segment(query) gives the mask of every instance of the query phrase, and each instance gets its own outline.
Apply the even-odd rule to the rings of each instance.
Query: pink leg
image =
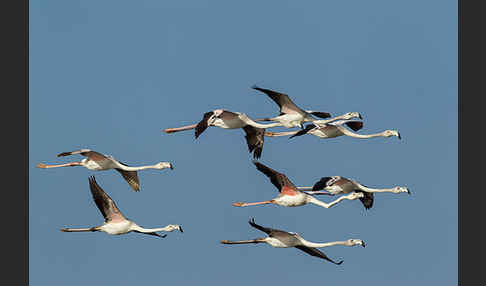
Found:
[[[37,164],[36,168],[51,168],[60,167],[75,166],[79,166],[82,164],[79,162],[72,162],[70,163],[63,164],[57,165],[48,165],[41,163]]]
[[[172,133],[181,131],[194,129],[197,125],[198,124],[194,124],[190,125],[177,128],[168,128],[163,131],[167,133]]]
[[[250,206],[257,205],[268,204],[272,204],[275,202],[272,200],[268,201],[266,201],[260,202],[249,203],[237,202],[232,204],[233,206],[240,207]]]

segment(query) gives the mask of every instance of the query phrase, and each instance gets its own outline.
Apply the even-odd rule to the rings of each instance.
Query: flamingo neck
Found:
[[[168,227],[158,228],[145,228],[141,227],[134,223],[133,223],[130,228],[132,228],[129,230],[136,231],[144,233],[150,233],[162,231],[169,231],[173,230],[171,228],[167,226]]]
[[[127,166],[117,163],[119,169],[121,169],[127,171],[137,171],[147,169],[161,169],[156,165],[138,166]]]
[[[279,122],[267,124],[261,124],[256,122],[243,113],[239,113],[238,115],[240,119],[246,123],[248,125],[259,128],[264,128],[262,129],[268,128],[282,126],[282,123]]]
[[[372,188],[364,186],[356,182],[354,183],[362,190],[368,192],[393,192],[394,189],[392,188],[386,188],[380,189],[376,188]]]
[[[349,246],[349,243],[346,241],[338,241],[323,243],[316,243],[304,240],[302,237],[301,239],[300,239],[305,246],[311,247],[315,247],[319,248],[322,247],[326,247],[338,245],[342,245]]]
[[[381,137],[385,137],[385,132],[381,132],[372,134],[361,134],[355,133],[341,126],[339,126],[340,131],[341,131],[346,135],[351,137],[364,139],[368,138]]]

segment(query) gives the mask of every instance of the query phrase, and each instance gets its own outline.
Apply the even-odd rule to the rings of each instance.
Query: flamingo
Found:
[[[386,130],[382,132],[373,134],[367,134],[365,135],[352,132],[345,128],[343,125],[347,126],[354,131],[360,130],[363,126],[363,122],[359,121],[347,120],[338,120],[340,121],[330,122],[326,124],[309,124],[303,129],[298,131],[276,132],[266,132],[265,136],[273,137],[291,135],[289,139],[294,137],[299,136],[306,134],[311,134],[324,139],[329,138],[333,138],[338,137],[343,135],[361,139],[379,137],[388,137],[395,136],[401,139],[400,133],[396,130]]]
[[[248,223],[253,227],[264,232],[269,236],[250,240],[231,241],[227,240],[221,240],[221,244],[238,244],[261,243],[267,243],[273,247],[284,248],[294,247],[312,256],[318,257],[337,265],[342,264],[343,260],[336,262],[328,257],[316,248],[338,245],[351,246],[360,245],[365,248],[365,243],[360,239],[350,239],[343,241],[338,241],[323,243],[316,243],[305,240],[301,235],[293,232],[288,232],[281,230],[264,227],[256,224],[252,217]]]
[[[275,117],[269,118],[259,119],[256,121],[276,121],[280,122],[284,126],[288,128],[297,127],[303,128],[303,122],[312,122],[317,120],[311,116],[313,115],[320,118],[327,118],[331,117],[331,114],[326,112],[320,112],[308,110],[304,110],[298,107],[290,98],[287,94],[285,94],[253,85],[252,88],[262,92],[269,96],[280,108],[280,115]]]
[[[70,155],[79,154],[88,157],[78,162],[73,162],[57,165],[49,165],[40,163],[36,166],[39,168],[49,168],[75,166],[83,166],[90,170],[94,170],[96,171],[114,169],[119,172],[135,192],[140,191],[140,186],[137,171],[147,169],[157,169],[162,170],[168,168],[173,169],[173,165],[169,162],[160,162],[154,165],[133,167],[125,164],[117,160],[112,155],[105,155],[89,149],[81,149],[75,151],[67,152],[63,152],[57,155],[57,157],[69,156]]]
[[[187,130],[195,129],[195,136],[196,140],[209,126],[214,126],[226,129],[234,129],[243,128],[245,135],[250,154],[253,150],[253,155],[255,159],[260,158],[264,142],[264,136],[265,128],[277,127],[282,125],[281,123],[261,124],[256,122],[243,113],[230,111],[222,109],[217,109],[206,113],[205,113],[202,120],[199,123],[176,128],[168,128],[163,131],[167,133],[172,133]]]
[[[171,232],[175,230],[183,231],[181,225],[170,224],[162,228],[153,228],[149,229],[141,227],[134,222],[125,218],[109,195],[107,195],[101,187],[97,183],[94,176],[90,176],[89,179],[90,190],[94,201],[99,209],[105,220],[104,225],[87,228],[65,228],[59,229],[63,232],[89,232],[102,231],[112,235],[119,235],[128,233],[133,231],[134,232],[157,236],[163,238],[167,236],[166,234],[161,235],[156,232],[163,231]]]
[[[330,195],[345,194],[354,194],[359,193],[364,195],[359,198],[362,203],[366,209],[370,209],[373,205],[374,197],[374,193],[378,193],[389,192],[397,194],[402,193],[406,193],[411,194],[410,190],[406,187],[397,186],[393,188],[378,189],[374,188],[367,187],[361,184],[356,181],[339,176],[334,176],[330,177],[323,177],[311,187],[300,187],[297,189],[302,190],[311,189],[313,190],[306,193],[313,194],[326,194]]]
[[[243,207],[256,205],[275,204],[288,207],[292,207],[301,206],[310,203],[326,208],[329,208],[346,199],[353,200],[364,197],[363,193],[354,192],[348,195],[340,197],[334,201],[327,203],[318,200],[312,196],[312,192],[307,193],[304,191],[300,191],[287,177],[287,176],[272,169],[254,160],[253,162],[259,171],[265,174],[279,191],[280,193],[275,199],[259,202],[248,203],[238,202],[231,204],[236,207]],[[317,192],[318,195],[327,195],[327,192]]]

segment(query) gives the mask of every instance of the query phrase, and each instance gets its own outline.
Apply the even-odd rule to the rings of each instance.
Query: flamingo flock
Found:
[[[327,139],[344,136],[362,139],[381,137],[395,137],[402,139],[398,130],[387,130],[373,134],[356,134],[363,126],[363,118],[359,112],[348,112],[333,118],[329,112],[305,110],[297,106],[287,94],[253,85],[252,89],[265,94],[279,106],[280,115],[253,119],[243,112],[231,111],[221,108],[206,112],[202,115],[202,119],[197,123],[163,130],[168,134],[194,129],[194,140],[198,139],[210,126],[226,129],[243,129],[249,152],[253,157],[253,163],[258,171],[264,174],[280,193],[272,199],[258,202],[234,202],[231,206],[240,207],[270,205],[294,207],[312,204],[328,209],[346,200],[352,201],[359,199],[367,211],[373,206],[375,193],[412,194],[407,187],[399,186],[381,189],[364,186],[357,181],[340,176],[326,176],[321,178],[310,187],[298,187],[284,174],[269,167],[260,162],[265,137],[277,137],[288,136],[292,138],[308,134]],[[111,235],[120,235],[132,232],[164,238],[168,235],[158,233],[162,232],[183,231],[180,224],[172,224],[157,228],[145,228],[126,218],[121,212],[113,200],[98,184],[94,176],[89,176],[89,185],[93,200],[105,219],[104,225],[84,228],[61,228],[61,232],[104,232]],[[305,240],[300,234],[261,226],[251,217],[249,225],[265,233],[266,237],[247,240],[220,240],[223,245],[265,243],[277,248],[287,248],[294,247],[310,255],[338,265],[344,262],[331,259],[318,249],[336,245],[365,247],[365,241],[355,238],[339,241],[318,243]],[[78,154],[84,156],[82,160],[59,164],[50,164],[39,163],[37,167],[43,169],[77,166],[82,166],[93,171],[99,171],[113,169],[120,173],[133,191],[140,192],[140,184],[137,171],[149,169],[161,170],[174,168],[172,163],[163,161],[152,165],[138,166],[130,166],[108,155],[87,149],[81,149],[73,151],[59,153],[56,157],[64,157]],[[275,127],[300,128],[292,131],[274,132],[266,130]],[[321,194],[331,198],[340,194],[340,197],[328,202],[317,199]]]

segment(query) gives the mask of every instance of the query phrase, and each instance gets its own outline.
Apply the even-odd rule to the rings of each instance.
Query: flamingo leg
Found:
[[[184,127],[172,128],[168,128],[163,131],[166,133],[172,133],[181,131],[194,129],[197,125],[198,124],[191,124],[193,125],[182,126]]]
[[[275,202],[272,200],[268,201],[258,202],[249,203],[247,203],[237,202],[232,204],[233,206],[240,207],[250,206],[257,205],[269,204],[273,204]]]
[[[221,240],[220,243],[225,244],[242,244],[257,243],[261,243],[265,242],[265,238],[256,238],[258,239],[245,240],[235,241],[225,240]]]
[[[37,164],[36,168],[52,168],[59,167],[76,166],[81,166],[81,163],[79,162],[73,162],[69,163],[56,165],[49,165],[41,163]]]
[[[98,231],[100,230],[96,227],[92,227],[90,228],[64,228],[60,229],[60,231],[65,232],[91,232]]]
[[[314,188],[311,186],[303,186],[301,187],[297,187],[297,189],[302,190],[311,190]]]

